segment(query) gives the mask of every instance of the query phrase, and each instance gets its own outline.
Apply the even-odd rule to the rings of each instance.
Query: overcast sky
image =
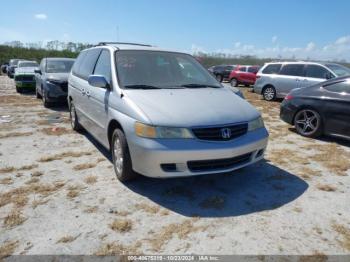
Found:
[[[26,42],[46,41],[53,40],[95,43],[101,41],[126,41],[148,43],[167,48],[190,52],[198,51],[213,52],[224,52],[233,54],[254,55],[261,57],[288,57],[318,59],[345,59],[350,61],[350,1],[346,0],[327,1],[323,0],[291,0],[287,1],[277,0],[251,0],[247,1],[227,0],[214,1],[210,0],[152,0],[90,0],[77,0],[73,1],[65,0],[12,0],[1,6],[0,27],[0,43],[15,40]]]

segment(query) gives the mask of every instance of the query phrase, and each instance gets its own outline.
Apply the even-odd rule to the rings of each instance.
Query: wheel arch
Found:
[[[113,132],[114,130],[118,128],[122,130],[124,133],[124,130],[122,126],[119,121],[115,120],[117,119],[112,119],[109,123],[108,125],[107,134],[109,144],[111,147],[111,143]]]
[[[275,89],[275,90],[277,94],[276,88],[273,84],[267,83],[269,84],[265,84],[261,90],[261,94],[263,94],[263,92],[264,92],[266,88],[271,87]]]

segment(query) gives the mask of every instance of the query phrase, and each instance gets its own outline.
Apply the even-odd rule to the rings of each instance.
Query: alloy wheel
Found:
[[[267,87],[264,91],[264,99],[268,101],[272,101],[275,97],[275,91],[273,87]]]
[[[74,130],[76,122],[76,117],[75,108],[74,104],[71,104],[70,108],[71,106],[70,113],[71,125]]]
[[[236,79],[232,79],[231,81],[231,85],[232,87],[236,87],[237,85],[237,80]]]
[[[318,113],[317,114],[314,110],[306,109],[301,111],[296,115],[295,120],[295,126],[299,134],[306,136],[309,136],[315,133],[319,129],[320,125],[320,121]]]

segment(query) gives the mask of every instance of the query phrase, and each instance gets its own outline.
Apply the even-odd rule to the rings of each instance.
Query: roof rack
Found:
[[[121,42],[99,42],[97,45],[97,46],[106,45],[112,44],[119,45],[117,44],[122,45],[134,45],[141,46],[152,47],[152,45],[144,44],[135,43]]]

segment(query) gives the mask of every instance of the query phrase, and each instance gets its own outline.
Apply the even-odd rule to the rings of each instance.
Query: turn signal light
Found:
[[[291,95],[289,94],[283,99],[288,100],[292,100],[294,97]]]

